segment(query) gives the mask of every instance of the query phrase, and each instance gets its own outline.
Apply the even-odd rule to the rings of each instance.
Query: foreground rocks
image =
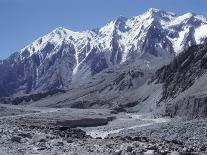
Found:
[[[176,126],[171,123],[153,125],[152,127],[147,127],[132,129],[108,136],[104,139],[100,138],[102,136],[97,134],[97,138],[93,138],[86,133],[84,129],[89,129],[90,124],[87,118],[95,120],[92,125],[99,125],[101,118],[111,122],[107,125],[108,128],[113,126],[116,129],[132,125],[143,124],[150,123],[137,118],[133,120],[130,114],[119,114],[121,119],[118,119],[118,114],[114,115],[111,115],[110,111],[98,110],[56,109],[50,109],[48,110],[43,110],[39,112],[28,114],[28,112],[21,115],[9,116],[0,117],[0,154],[5,155],[29,155],[33,154],[40,155],[113,155],[192,155],[203,155],[207,154],[207,138],[203,131],[207,128],[207,124],[205,120],[201,121],[194,121],[186,123],[176,123]],[[79,127],[75,128],[71,122],[76,121],[81,126],[85,126],[80,129]],[[189,143],[190,138],[194,138],[195,143]],[[109,120],[116,115],[117,120]],[[193,133],[197,136],[192,137]],[[106,128],[106,125],[101,129]],[[183,133],[184,130],[187,133]]]
[[[174,141],[151,140],[146,137],[132,137],[128,136],[124,137],[114,137],[103,139],[95,139],[87,135],[83,130],[75,128],[47,128],[32,126],[25,126],[17,125],[13,126],[7,124],[5,129],[5,125],[1,120],[0,131],[0,151],[6,154],[39,154],[46,155],[44,154],[53,155],[65,154],[72,155],[85,155],[89,154],[94,155],[192,155],[202,155],[206,154],[206,146],[195,147],[186,145],[182,143],[178,143]]]

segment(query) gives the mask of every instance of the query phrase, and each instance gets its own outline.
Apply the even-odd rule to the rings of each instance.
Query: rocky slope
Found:
[[[144,68],[136,61],[115,66],[107,69],[97,74],[81,83],[74,86],[69,90],[64,93],[57,94],[49,96],[34,102],[24,103],[26,102],[21,102],[18,104],[30,104],[34,106],[51,107],[61,107],[84,108],[109,108],[114,110],[117,112],[124,111],[153,112],[157,116],[161,115],[174,117],[179,116],[190,119],[199,118],[206,118],[207,115],[206,110],[206,96],[207,92],[206,77],[206,61],[207,45],[196,45],[198,46],[193,46],[181,53],[170,63],[162,67],[155,72],[151,70]]]
[[[161,115],[173,117],[178,116],[189,119],[200,118],[206,118],[207,114],[206,109],[207,88],[206,81],[206,54],[207,45],[200,45],[196,46],[193,46],[181,53],[170,63],[162,67],[155,72],[145,68],[136,61],[113,66],[74,86],[71,86],[71,88],[63,93],[49,93],[32,95],[8,100],[8,98],[0,101],[7,103],[29,105],[45,107],[61,107],[84,108],[84,109],[91,108],[106,108],[112,109],[116,112],[126,111],[147,112],[153,112],[157,116]]]
[[[168,65],[163,66],[163,67],[156,71],[154,78],[154,82],[163,84],[163,91],[158,105],[162,106],[163,104],[165,107],[165,114],[172,116],[181,116],[189,118],[194,118],[207,117],[206,92],[206,81],[205,83],[206,78],[207,64],[206,66],[207,60],[207,45],[200,45],[191,47],[187,50],[181,53]]]
[[[114,21],[109,22],[107,25],[95,30],[90,31],[76,32],[62,28],[58,28],[46,35],[38,39],[18,52],[13,54],[7,59],[2,61],[0,65],[0,87],[1,89],[0,96],[19,95],[44,91],[55,89],[67,89],[81,81],[101,71],[114,65],[130,62],[134,60],[138,61],[145,68],[155,69],[169,61],[178,53],[192,45],[197,44],[205,43],[207,36],[205,32],[207,31],[207,19],[204,17],[189,13],[179,16],[173,13],[162,11],[155,9],[150,9],[141,15],[128,19],[123,17],[119,17]]]
[[[152,76],[152,71],[143,69],[137,62],[132,63],[119,65],[109,68],[78,84],[72,87],[64,93],[61,93],[50,96],[48,96],[37,101],[31,102],[19,102],[19,104],[26,104],[26,105],[30,104],[34,106],[49,107],[62,107],[83,108],[107,108],[114,109],[117,111],[123,110],[128,108],[133,107],[145,100],[147,96],[145,95],[150,95],[154,89],[150,88],[151,87],[146,88],[146,83],[148,79]],[[145,87],[146,89],[145,91],[141,88]]]
[[[164,87],[163,96],[162,100],[166,100],[170,98],[176,97],[180,92],[181,93],[193,85],[196,79],[201,76],[206,72],[207,66],[207,46],[205,45],[202,45],[198,46],[193,46],[191,47],[187,50],[181,53],[168,65],[163,66],[163,67],[156,71],[156,73],[155,78],[157,83],[164,83]]]

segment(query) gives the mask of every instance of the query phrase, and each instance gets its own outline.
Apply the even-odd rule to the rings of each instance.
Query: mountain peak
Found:
[[[126,21],[128,18],[125,17],[120,15],[117,19],[116,17],[116,21]]]
[[[195,15],[197,14],[193,13],[188,12],[188,13],[183,14],[182,17],[188,19],[194,17],[192,16],[197,16]]]
[[[69,32],[73,32],[71,30],[61,27],[59,27],[55,29],[51,32],[53,33],[61,35],[63,34],[67,34]]]
[[[155,8],[151,8],[146,11],[149,13],[155,13],[160,12],[160,10]]]
[[[67,31],[68,29],[61,27],[59,27],[54,30],[55,31]]]
[[[161,17],[164,16],[176,16],[176,14],[175,13],[162,10],[160,10],[155,8],[151,8],[147,10],[144,14],[146,14],[150,16],[156,17],[157,16]]]

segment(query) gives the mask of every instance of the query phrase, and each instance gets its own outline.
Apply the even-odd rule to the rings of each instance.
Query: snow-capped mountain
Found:
[[[0,64],[0,85],[1,91],[0,96],[6,96],[18,93],[20,94],[40,91],[44,91],[57,88],[69,88],[71,83],[79,82],[79,81],[97,73],[109,67],[126,62],[137,61],[143,62],[143,66],[151,69],[156,68],[165,62],[172,59],[178,53],[192,45],[197,44],[204,44],[207,40],[207,18],[195,14],[189,13],[179,16],[173,13],[162,11],[155,9],[149,9],[148,11],[138,16],[128,19],[124,17],[120,17],[97,30],[79,32],[75,32],[61,27],[54,30],[50,33],[38,39],[18,52],[12,55]]]

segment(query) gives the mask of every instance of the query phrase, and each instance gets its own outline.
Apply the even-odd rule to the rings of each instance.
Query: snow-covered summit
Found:
[[[156,68],[160,64],[167,60],[171,60],[177,54],[190,46],[197,44],[202,44],[207,42],[207,18],[203,16],[191,13],[187,13],[183,15],[177,15],[174,13],[160,10],[152,8],[140,15],[130,18],[123,17],[121,16],[98,29],[79,32],[77,32],[61,27],[55,29],[51,32],[42,37],[39,38],[32,43],[23,48],[19,53],[12,56],[7,61],[13,67],[12,70],[16,67],[18,74],[17,78],[22,77],[16,81],[22,81],[17,84],[18,88],[23,90],[28,89],[27,91],[43,90],[51,88],[64,88],[69,86],[73,82],[86,78],[99,72],[106,68],[123,63],[127,61],[142,61],[146,62],[148,68]]]
[[[48,43],[52,43],[56,48],[64,42],[72,43],[77,47],[79,47],[85,43],[90,43],[91,48],[95,48],[107,50],[112,50],[112,42],[115,38],[121,47],[120,47],[124,56],[121,62],[125,61],[129,51],[133,48],[139,53],[144,53],[143,49],[140,49],[148,38],[148,33],[156,33],[154,32],[149,32],[149,30],[154,28],[159,30],[162,32],[155,32],[158,33],[165,33],[162,39],[166,40],[173,45],[173,49],[175,53],[179,52],[186,48],[192,44],[198,44],[203,43],[203,37],[205,38],[207,35],[202,35],[199,33],[202,26],[206,31],[205,26],[207,24],[207,20],[205,17],[190,13],[179,16],[172,12],[168,12],[153,8],[151,8],[144,13],[138,16],[129,19],[125,17],[121,16],[115,20],[110,22],[96,31],[75,32],[62,27],[57,28],[50,33],[38,39],[31,44],[22,49],[21,52],[22,54],[26,49],[29,53],[29,57],[33,54],[41,51]],[[188,35],[193,35],[191,40],[185,40]],[[188,45],[182,45],[187,42]],[[195,31],[193,34],[190,32]],[[160,36],[157,36],[158,39]],[[163,48],[163,46],[160,47]]]

